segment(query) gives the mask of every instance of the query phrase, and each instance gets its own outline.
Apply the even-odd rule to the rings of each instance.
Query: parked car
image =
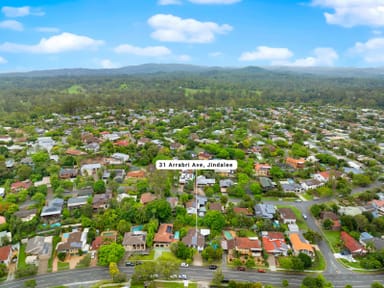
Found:
[[[130,261],[126,262],[125,263],[126,268],[127,267],[134,266],[136,265],[132,262],[128,262]]]
[[[219,267],[216,265],[211,264],[210,266],[209,264],[209,269],[211,270],[215,270]]]
[[[236,268],[238,269],[236,270],[241,271],[246,271],[246,268],[242,266],[240,266]]]
[[[258,271],[260,273],[266,273],[266,270],[264,269],[259,268]]]
[[[305,214],[302,215],[304,219],[305,221],[307,219],[307,215]]]
[[[182,262],[180,266],[183,267],[187,268],[188,266],[189,268],[189,264],[184,262]]]

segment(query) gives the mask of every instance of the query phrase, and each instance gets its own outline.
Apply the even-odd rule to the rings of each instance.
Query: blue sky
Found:
[[[209,66],[221,66],[230,67],[282,65],[291,66],[377,67],[384,65],[384,0],[378,0],[180,0],[48,0],[42,1],[2,0],[0,6],[0,72],[23,71],[64,68],[111,68],[148,63],[180,63]]]

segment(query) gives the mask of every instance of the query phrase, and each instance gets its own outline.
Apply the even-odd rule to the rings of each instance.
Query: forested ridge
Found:
[[[95,73],[90,70],[57,70],[49,76],[41,72],[21,74],[2,74],[0,78],[0,115],[11,117],[16,114],[19,118],[21,113],[28,115],[42,115],[55,112],[71,114],[89,110],[94,110],[100,107],[143,109],[175,107],[182,108],[191,108],[201,106],[216,106],[251,107],[275,104],[290,103],[322,105],[329,104],[356,107],[367,107],[384,108],[384,84],[383,77],[379,74],[360,77],[357,70],[356,76],[339,76],[287,71],[269,70],[256,67],[248,67],[240,69],[209,68],[181,69],[172,71],[168,65],[165,73],[161,71],[161,65],[156,69],[149,69],[147,74],[144,69],[129,73],[124,70],[111,72],[107,70],[101,70]]]

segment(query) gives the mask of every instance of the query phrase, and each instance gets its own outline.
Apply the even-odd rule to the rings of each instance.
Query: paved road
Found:
[[[93,267],[95,268],[79,269],[36,276],[37,287],[42,288],[48,288],[60,285],[64,285],[71,288],[90,287],[99,280],[109,279],[109,273],[107,268]],[[260,282],[274,285],[281,286],[282,280],[287,279],[291,287],[300,287],[303,278],[309,274],[302,273],[293,273],[271,272],[264,273],[250,272],[243,272],[222,268],[226,279],[242,281]],[[350,284],[355,288],[364,288],[369,287],[374,280],[383,283],[384,278],[383,274],[356,274],[348,275],[344,274],[324,273],[323,275],[334,284],[335,288],[343,288],[346,284]],[[184,269],[183,267],[180,272],[186,274],[189,279],[196,281],[208,281],[212,280],[214,272],[204,267],[191,267]],[[18,288],[23,287],[25,279],[7,282],[0,284],[0,288]],[[129,278],[134,268],[121,267],[121,272],[125,272]]]

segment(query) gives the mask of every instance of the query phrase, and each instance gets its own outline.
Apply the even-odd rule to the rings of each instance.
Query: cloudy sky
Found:
[[[210,66],[228,66],[232,67],[278,65],[304,66],[371,67],[384,66],[384,0],[194,0],[48,0],[44,1],[32,0],[1,0],[0,5],[0,72],[82,67],[87,68],[112,68],[145,63],[181,63]]]

